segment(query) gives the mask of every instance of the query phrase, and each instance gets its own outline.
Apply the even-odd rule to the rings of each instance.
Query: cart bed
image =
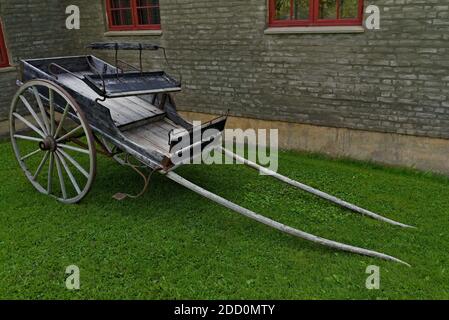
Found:
[[[155,149],[166,156],[170,156],[170,152],[169,137],[171,131],[182,133],[182,132],[187,133],[187,130],[182,129],[177,125],[168,119],[166,117],[165,119],[155,122],[127,130],[123,132],[123,135],[129,139],[137,144],[144,149]]]

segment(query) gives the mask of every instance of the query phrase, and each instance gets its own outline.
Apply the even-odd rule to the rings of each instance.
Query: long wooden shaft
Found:
[[[409,264],[394,257],[381,253],[329,240],[298,230],[270,219],[240,206],[229,201],[196,185],[173,172],[169,172],[165,175],[173,181],[195,192],[200,195],[240,214],[261,223],[276,229],[282,232],[334,249],[353,253],[382,259],[396,262],[410,266]]]
[[[237,155],[230,151],[221,147],[219,149],[226,155],[230,157],[235,159],[240,162],[267,175],[271,176],[279,180],[322,198],[327,200],[340,206],[361,214],[372,218],[378,220],[397,226],[405,228],[415,228],[415,227],[398,222],[375,213],[352,204],[345,201],[334,196],[328,194],[309,186],[279,174],[273,171],[263,167],[255,163]]]

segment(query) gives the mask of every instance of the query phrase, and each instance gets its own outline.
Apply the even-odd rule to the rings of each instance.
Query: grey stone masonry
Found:
[[[71,39],[72,34],[65,28],[65,6],[63,1],[57,0],[35,1],[37,0],[0,0],[0,15],[9,56],[12,66],[17,66],[17,62],[23,58],[33,58],[49,56],[57,56],[69,54],[73,49],[73,42]],[[10,102],[17,88],[15,83],[17,78],[17,71],[13,68],[7,68],[8,71],[0,69],[0,86],[1,90],[0,99],[0,120],[4,120],[8,115]]]
[[[381,9],[381,30],[359,33],[337,34],[264,34],[267,27],[267,0],[160,0],[162,31],[161,36],[104,36],[107,29],[103,0],[43,1],[1,0],[0,13],[3,20],[9,49],[13,58],[85,53],[84,45],[92,41],[141,41],[159,43],[167,48],[170,60],[175,69],[183,74],[184,91],[177,96],[179,108],[183,110],[220,114],[229,110],[236,116],[278,120],[318,125],[423,136],[449,138],[449,0],[366,0],[364,5],[375,4]],[[64,29],[65,7],[68,3],[78,5],[81,10],[81,30],[70,31]],[[0,73],[1,95],[0,116],[4,117],[8,101],[12,94],[10,74]],[[150,67],[162,66],[163,59],[159,56],[145,63]],[[128,53],[124,57],[136,62],[135,55]]]

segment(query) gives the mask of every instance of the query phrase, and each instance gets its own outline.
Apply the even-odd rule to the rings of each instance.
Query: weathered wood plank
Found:
[[[167,141],[165,141],[156,136],[151,132],[151,128],[148,126],[144,126],[127,131],[123,133],[126,137],[137,144],[139,144],[142,148],[147,149],[155,148],[159,151],[164,153],[168,155],[169,147]]]
[[[143,100],[139,101],[137,97],[132,97],[132,99],[124,98],[120,98],[108,99],[99,103],[109,109],[113,120],[116,126],[120,127],[128,125],[157,115],[159,120],[159,115],[164,114],[161,110],[147,103]],[[78,93],[90,99],[94,100],[100,97],[86,84],[81,80],[71,75],[61,74],[58,80],[68,87],[77,88]]]
[[[151,124],[144,127],[140,128],[137,129],[140,135],[144,136],[149,140],[160,146],[164,148],[164,149],[169,147],[168,142],[168,133],[165,137],[160,135],[157,131],[153,126],[153,124]]]

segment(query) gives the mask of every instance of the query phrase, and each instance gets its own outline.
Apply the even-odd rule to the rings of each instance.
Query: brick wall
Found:
[[[1,0],[1,14],[5,22],[8,41],[14,56],[47,56],[59,53],[82,53],[85,43],[97,40],[125,41],[129,40],[159,43],[167,47],[170,60],[183,75],[184,92],[177,97],[180,109],[199,112],[222,113],[229,109],[236,116],[281,120],[319,125],[416,135],[449,138],[449,5],[447,0],[367,0],[365,4],[377,4],[381,9],[381,30],[355,34],[301,34],[265,35],[267,9],[266,0],[160,0],[163,36],[125,37],[103,37],[106,30],[102,0],[47,1],[55,5],[37,5],[38,1],[15,1]],[[64,9],[62,4],[76,4],[80,6],[82,18],[81,31],[63,31]],[[29,23],[24,31],[22,20],[29,20],[30,13],[23,13],[20,4],[28,4],[37,12],[46,12],[40,23],[38,17],[32,21],[32,36],[28,35]],[[5,109],[5,94],[1,93],[1,110]],[[29,43],[46,40],[39,46],[32,48]],[[162,59],[157,59],[148,64],[159,65]],[[18,33],[27,34],[24,41]],[[127,58],[134,60],[133,54],[127,54]],[[6,77],[0,73],[0,83]],[[24,15],[22,19],[15,18],[19,14]]]

